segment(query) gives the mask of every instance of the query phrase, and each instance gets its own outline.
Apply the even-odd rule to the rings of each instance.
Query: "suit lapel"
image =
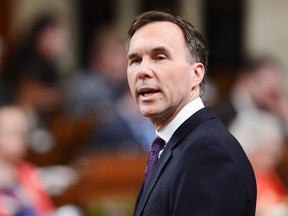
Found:
[[[209,119],[214,118],[217,116],[208,108],[203,108],[197,112],[192,116],[185,121],[174,133],[173,135],[167,144],[160,158],[157,163],[155,168],[147,184],[145,190],[142,184],[142,186],[138,197],[135,208],[136,207],[134,214],[136,216],[140,216],[146,204],[150,194],[154,187],[157,181],[160,176],[162,171],[167,163],[169,163],[169,160],[172,156],[173,158],[172,151],[186,135],[202,122]]]

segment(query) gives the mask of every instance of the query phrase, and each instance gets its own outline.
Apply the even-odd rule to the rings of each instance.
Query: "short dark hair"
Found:
[[[255,73],[261,68],[264,66],[271,65],[279,66],[281,69],[281,64],[277,59],[272,56],[265,54],[264,54],[260,56],[247,56],[244,58],[243,58],[241,63],[236,72],[236,75],[247,74],[251,74]]]
[[[205,72],[203,80],[200,84],[200,92],[204,94],[204,88],[205,80],[208,64],[208,48],[207,43],[205,39],[201,34],[192,24],[181,17],[173,15],[169,13],[160,11],[149,11],[143,13],[135,18],[128,32],[127,48],[130,41],[135,32],[143,26],[153,22],[163,22],[167,21],[176,24],[182,30],[187,47],[189,51],[190,57],[191,62],[195,61],[203,64],[205,68]]]

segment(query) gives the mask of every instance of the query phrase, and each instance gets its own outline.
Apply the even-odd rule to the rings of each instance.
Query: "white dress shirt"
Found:
[[[158,136],[163,139],[166,143],[169,141],[173,134],[181,124],[185,121],[192,115],[201,109],[205,107],[203,102],[201,98],[199,97],[198,97],[183,107],[173,120],[167,125],[160,130],[158,131],[156,131],[157,137]],[[159,152],[159,158],[161,154],[163,150]]]

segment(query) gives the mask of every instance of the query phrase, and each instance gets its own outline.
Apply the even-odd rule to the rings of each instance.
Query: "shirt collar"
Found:
[[[201,98],[199,97],[196,98],[189,103],[183,107],[173,120],[167,125],[160,130],[161,131],[156,131],[156,134],[164,140],[165,140],[166,144],[169,141],[173,134],[182,123],[188,119],[188,118],[199,110],[203,108],[204,108],[204,104]]]

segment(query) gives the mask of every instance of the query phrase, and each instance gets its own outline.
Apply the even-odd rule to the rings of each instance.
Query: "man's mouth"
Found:
[[[139,96],[147,97],[160,92],[160,91],[159,89],[151,88],[140,88],[137,92]]]

